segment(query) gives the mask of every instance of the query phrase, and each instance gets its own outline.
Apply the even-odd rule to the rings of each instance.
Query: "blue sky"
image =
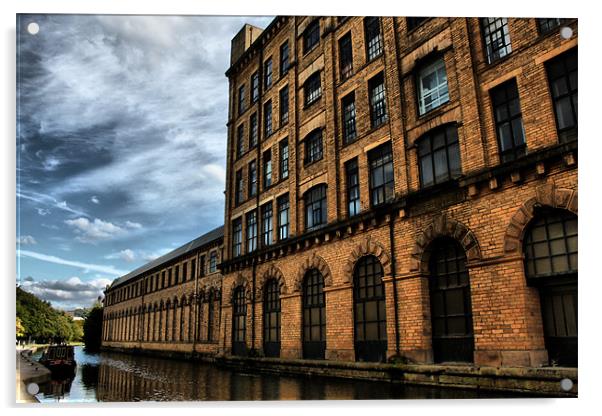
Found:
[[[273,17],[142,16],[89,15],[19,15],[18,19],[17,56],[17,281],[25,289],[63,309],[90,306],[112,280],[222,224],[223,220],[228,83],[224,73],[229,65],[230,40],[246,22],[265,28]],[[30,22],[38,22],[40,30],[35,36],[27,32]]]

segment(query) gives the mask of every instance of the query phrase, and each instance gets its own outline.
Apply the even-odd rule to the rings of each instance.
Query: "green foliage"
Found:
[[[30,338],[39,343],[50,342],[55,342],[72,341],[81,339],[82,333],[70,316],[61,311],[52,308],[49,302],[43,301],[32,294],[25,291],[17,286],[16,301],[16,315],[23,328],[22,332],[17,331],[17,338]]]
[[[101,345],[102,333],[103,309],[101,304],[96,303],[91,310],[87,311],[84,318],[83,331],[83,339],[86,351],[98,351]]]

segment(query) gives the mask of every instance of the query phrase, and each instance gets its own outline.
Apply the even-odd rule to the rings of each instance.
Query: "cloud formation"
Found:
[[[21,245],[33,245],[37,244],[37,242],[33,236],[29,235],[25,235],[17,238],[17,243]]]
[[[18,250],[16,254],[20,257],[27,257],[51,263],[74,267],[87,271],[95,271],[114,276],[120,276],[128,273],[128,271],[116,269],[112,266],[108,266],[68,260],[59,257],[31,251],[27,250]]]
[[[79,277],[74,276],[67,279],[61,280],[56,279],[52,280],[48,279],[36,280],[32,279],[25,279],[20,286],[25,290],[44,300],[51,302],[54,306],[64,310],[79,307],[90,307],[97,300],[99,296],[103,297],[103,292],[106,286],[111,283],[111,280],[104,278],[95,279],[83,282]]]
[[[72,228],[77,235],[76,239],[81,242],[88,243],[92,243],[101,240],[108,240],[120,237],[126,235],[129,230],[139,229],[142,228],[141,224],[128,221],[127,220],[124,226],[116,225],[110,222],[104,221],[97,218],[91,221],[84,217],[71,220],[65,220],[65,223]]]

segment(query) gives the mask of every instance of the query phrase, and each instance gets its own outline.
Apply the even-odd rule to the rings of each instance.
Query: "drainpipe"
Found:
[[[400,344],[399,323],[398,308],[399,310],[398,299],[398,295],[396,281],[396,264],[395,249],[394,226],[395,216],[392,215],[389,222],[389,232],[391,252],[391,275],[393,286],[394,308],[395,326],[396,348],[396,355],[400,357]]]

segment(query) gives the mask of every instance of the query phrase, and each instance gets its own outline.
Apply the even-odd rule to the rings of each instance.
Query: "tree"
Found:
[[[16,320],[16,336],[19,340],[20,339],[25,337],[25,329],[20,318],[17,315]]]
[[[100,351],[102,336],[103,309],[101,304],[96,303],[90,311],[86,314],[83,327],[83,339],[86,351]]]

